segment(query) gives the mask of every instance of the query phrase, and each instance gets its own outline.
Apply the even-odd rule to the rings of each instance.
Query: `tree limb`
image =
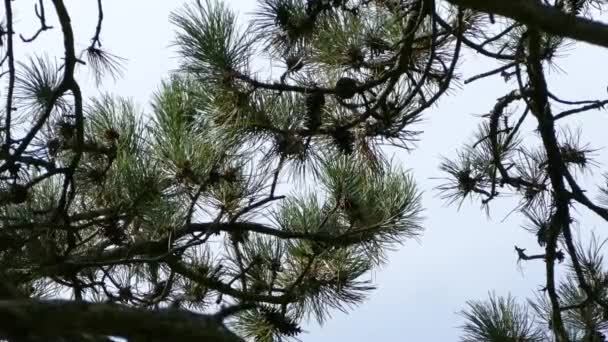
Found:
[[[212,316],[195,314],[190,312],[172,309],[165,309],[153,311],[110,304],[79,302],[64,300],[39,301],[33,300],[0,300],[0,330],[10,336],[18,337],[25,336],[58,337],[74,334],[86,333],[95,335],[118,336],[130,338],[137,337],[146,337],[146,340],[206,341],[229,342],[240,342],[244,341],[231,332],[216,318]]]
[[[561,36],[588,43],[605,47],[608,47],[608,25],[600,22],[562,12],[551,6],[544,5],[538,0],[448,0],[452,4],[475,10],[504,16],[554,35]]]

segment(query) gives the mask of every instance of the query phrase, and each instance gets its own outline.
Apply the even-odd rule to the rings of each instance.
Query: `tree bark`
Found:
[[[600,22],[562,12],[555,8],[543,4],[537,0],[448,0],[448,2],[461,7],[499,15],[510,18],[526,25],[536,27],[541,30],[551,34],[605,47],[608,47],[608,25]]]
[[[227,329],[220,320],[212,316],[195,314],[187,311],[173,309],[147,310],[111,304],[92,303],[63,300],[38,301],[34,300],[0,300],[0,330],[3,335],[15,338],[26,337],[38,337],[55,338],[64,336],[86,334],[98,336],[112,336],[128,338],[144,338],[148,341],[187,341],[243,342],[243,340]]]

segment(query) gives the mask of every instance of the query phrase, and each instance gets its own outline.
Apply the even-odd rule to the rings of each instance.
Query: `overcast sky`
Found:
[[[480,121],[475,115],[487,113],[497,98],[510,90],[498,77],[470,84],[455,90],[425,115],[426,121],[419,126],[424,132],[419,148],[408,154],[400,153],[397,160],[412,170],[419,185],[424,191],[425,223],[426,231],[419,241],[410,241],[391,255],[389,264],[372,276],[379,287],[365,303],[347,314],[338,312],[321,328],[313,324],[305,326],[309,333],[301,336],[303,341],[367,341],[371,338],[384,341],[456,341],[459,331],[456,327],[463,322],[457,314],[469,299],[485,299],[489,290],[494,290],[499,294],[511,293],[521,298],[532,296],[544,281],[543,262],[517,264],[513,244],[540,252],[533,236],[520,228],[520,216],[514,215],[500,223],[510,209],[510,201],[497,201],[489,221],[479,209],[479,203],[464,204],[459,212],[453,207],[445,207],[432,189],[439,183],[431,178],[441,176],[438,169],[440,155],[454,155],[454,148],[470,140],[473,130]],[[168,14],[185,1],[149,0],[105,0],[105,18],[101,42],[114,53],[128,59],[125,77],[115,83],[107,82],[101,91],[132,98],[144,108],[152,93],[171,69],[176,67],[176,55],[170,46],[174,29],[168,22]],[[587,46],[578,45],[569,49],[569,57],[558,60],[566,72],[551,71],[550,85],[552,92],[571,99],[607,98],[608,75],[604,66],[608,58],[608,52]],[[95,28],[96,0],[69,0],[69,5],[80,47],[86,47]],[[607,112],[584,113],[584,138],[596,147],[606,147]],[[33,1],[20,1],[16,3],[17,30],[29,29],[33,31]],[[460,73],[466,77],[492,68],[485,59],[468,54],[461,64]],[[58,32],[45,33],[39,46],[50,53],[60,53],[61,44]],[[229,0],[230,5],[245,19],[255,6],[255,0]],[[582,219],[580,231],[605,230],[606,226],[595,219]],[[84,82],[84,96],[94,96],[100,91],[90,82]],[[602,150],[597,159],[604,165],[608,164],[607,154]],[[54,17],[50,23],[58,25]],[[589,214],[581,210],[582,217]]]

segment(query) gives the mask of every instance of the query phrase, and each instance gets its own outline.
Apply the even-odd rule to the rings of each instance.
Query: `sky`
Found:
[[[476,115],[485,114],[493,107],[496,98],[507,93],[511,89],[498,78],[489,78],[456,89],[425,113],[425,122],[417,127],[425,131],[416,150],[396,155],[396,160],[411,171],[423,192],[426,230],[418,241],[409,241],[390,255],[389,262],[371,276],[378,287],[367,301],[345,314],[337,311],[321,328],[315,322],[305,326],[306,333],[301,340],[314,342],[383,340],[388,341],[457,341],[462,320],[457,313],[464,308],[466,300],[485,299],[490,289],[503,296],[510,293],[521,299],[533,296],[544,280],[543,262],[518,263],[513,245],[540,252],[533,236],[521,229],[522,218],[514,214],[503,220],[512,207],[512,200],[496,201],[489,220],[479,209],[479,203],[465,203],[459,211],[455,206],[446,207],[433,189],[439,182],[432,177],[441,177],[438,167],[442,155],[453,156],[456,148],[469,140],[480,119]],[[163,78],[177,66],[176,52],[171,46],[175,31],[168,21],[169,13],[186,2],[181,0],[105,0],[102,42],[110,51],[127,59],[125,76],[116,82],[108,81],[98,90],[87,75],[79,75],[85,96],[94,96],[102,92],[133,98],[143,110]],[[553,93],[572,99],[607,98],[608,73],[601,67],[608,58],[608,51],[582,44],[570,48],[567,55],[558,60],[563,71],[550,71],[550,86]],[[95,29],[96,0],[65,0],[71,13],[79,48],[86,47]],[[584,138],[598,148],[604,148],[608,116],[606,112],[595,111],[569,121],[575,127],[584,123]],[[465,77],[491,69],[493,65],[483,58],[468,53],[460,64],[459,73]],[[18,30],[34,30],[33,5],[36,1],[15,2]],[[607,224],[589,216],[588,212],[581,210],[579,224],[581,234],[586,235],[593,229],[602,236]],[[52,55],[61,55],[61,36],[56,32],[46,32],[37,46]],[[255,8],[255,0],[228,0],[229,5],[239,13],[242,20]],[[608,165],[608,155],[600,150],[597,159],[600,164]],[[49,23],[58,25],[54,17]]]

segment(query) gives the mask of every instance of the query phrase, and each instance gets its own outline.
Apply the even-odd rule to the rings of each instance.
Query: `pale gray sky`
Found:
[[[440,154],[453,155],[455,147],[468,140],[480,119],[472,114],[485,114],[494,104],[496,98],[510,90],[498,77],[473,83],[455,91],[426,113],[426,122],[419,126],[425,130],[418,148],[409,154],[400,154],[398,160],[412,171],[424,192],[425,222],[426,231],[419,242],[410,241],[391,255],[389,264],[373,275],[378,288],[364,304],[352,310],[348,315],[338,312],[321,329],[313,323],[305,328],[310,332],[301,336],[303,341],[325,342],[334,341],[367,341],[374,339],[385,341],[456,341],[459,333],[457,327],[462,321],[456,313],[471,299],[484,299],[492,288],[499,294],[511,293],[521,298],[533,296],[544,277],[542,262],[525,263],[518,267],[513,245],[536,250],[535,238],[520,228],[521,219],[515,214],[501,224],[502,219],[511,208],[508,201],[496,201],[491,220],[487,220],[479,209],[479,203],[464,204],[459,212],[453,207],[445,207],[432,189],[438,182],[429,178],[440,176],[438,168]],[[113,52],[128,59],[126,76],[115,83],[108,80],[102,90],[119,95],[131,97],[144,108],[161,79],[176,65],[175,53],[170,48],[174,29],[168,22],[168,14],[186,1],[146,0],[105,0],[105,18],[102,37],[104,45]],[[569,73],[552,72],[550,87],[556,93],[572,99],[605,98],[608,75],[603,66],[608,59],[608,51],[581,45],[569,49],[570,57],[560,60],[562,68]],[[95,0],[68,0],[80,47],[86,47],[95,28],[96,4]],[[606,145],[605,135],[608,119],[606,112],[585,113],[584,137],[598,148]],[[490,69],[491,65],[484,58],[467,55],[461,64],[460,73],[466,76]],[[33,1],[18,1],[16,14],[19,28],[32,28]],[[44,33],[41,48],[59,53],[62,46],[56,31]],[[230,5],[243,16],[254,8],[255,0],[229,0]],[[596,219],[582,220],[581,231],[604,230],[607,226]],[[84,85],[84,96],[94,96],[98,92],[90,81]],[[608,164],[607,154],[601,150],[598,159],[603,165]],[[55,18],[49,21],[57,25]]]

